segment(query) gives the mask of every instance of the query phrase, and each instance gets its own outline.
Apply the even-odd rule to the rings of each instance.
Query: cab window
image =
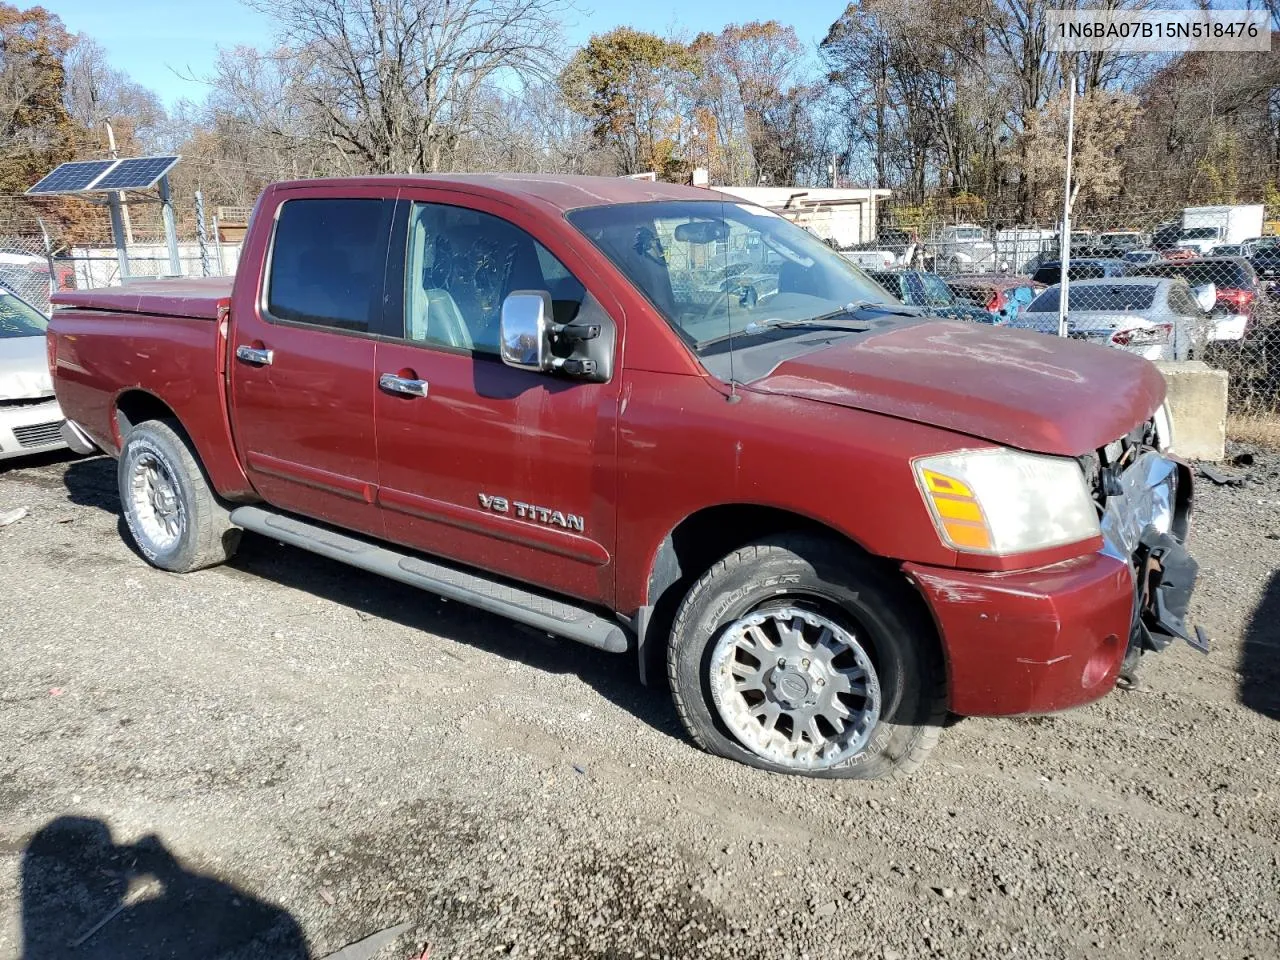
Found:
[[[361,333],[376,332],[380,323],[387,248],[395,204],[392,200],[356,198],[317,198],[286,201],[279,209],[271,250],[266,305],[269,318]]]

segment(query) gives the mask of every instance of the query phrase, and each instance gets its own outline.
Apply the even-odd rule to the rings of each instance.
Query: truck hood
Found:
[[[898,323],[887,329],[838,341],[829,347],[785,361],[749,389],[800,398],[911,420],[1028,451],[1070,456],[1086,454],[1118,438],[1152,414],[1165,397],[1164,378],[1152,364],[1124,351],[1028,332],[977,324],[927,320]]]

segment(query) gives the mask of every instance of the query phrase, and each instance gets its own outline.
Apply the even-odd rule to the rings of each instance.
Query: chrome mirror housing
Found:
[[[548,291],[519,290],[508,294],[502,305],[500,325],[500,351],[502,361],[507,365],[527,370],[544,371],[551,369],[553,359],[550,348],[550,339],[553,322],[552,299]]]

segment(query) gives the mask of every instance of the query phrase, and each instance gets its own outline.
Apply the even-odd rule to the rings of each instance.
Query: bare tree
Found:
[[[555,52],[559,38],[558,17],[569,8],[566,0],[251,0],[252,5],[279,23],[280,48],[274,55],[290,76],[292,97],[323,121],[322,133],[334,147],[375,172],[421,172],[448,168],[459,139],[473,131],[477,100],[488,84],[508,74],[527,78],[550,75],[558,64]]]
[[[97,131],[105,120],[112,123],[117,142],[122,152],[146,152],[155,148],[166,121],[166,114],[163,106],[155,93],[130,79],[127,74],[110,66],[105,49],[91,37],[78,36],[67,54],[64,64],[65,79],[64,100],[71,118],[87,130]],[[106,144],[104,139],[98,145],[101,150]]]

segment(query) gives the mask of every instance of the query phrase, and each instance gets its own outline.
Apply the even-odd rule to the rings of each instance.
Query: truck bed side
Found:
[[[229,296],[181,308],[188,316],[130,311],[139,304],[137,295],[124,289],[112,291],[120,306],[111,309],[111,296],[105,291],[95,292],[92,306],[79,304],[77,295],[58,295],[49,329],[50,364],[57,396],[66,416],[77,423],[107,452],[117,456],[122,442],[119,409],[135,405],[153,410],[157,401],[170,409],[188,433],[216,491],[226,498],[252,497],[252,490],[236,456],[230,431],[225,384],[226,349],[224,312]]]

